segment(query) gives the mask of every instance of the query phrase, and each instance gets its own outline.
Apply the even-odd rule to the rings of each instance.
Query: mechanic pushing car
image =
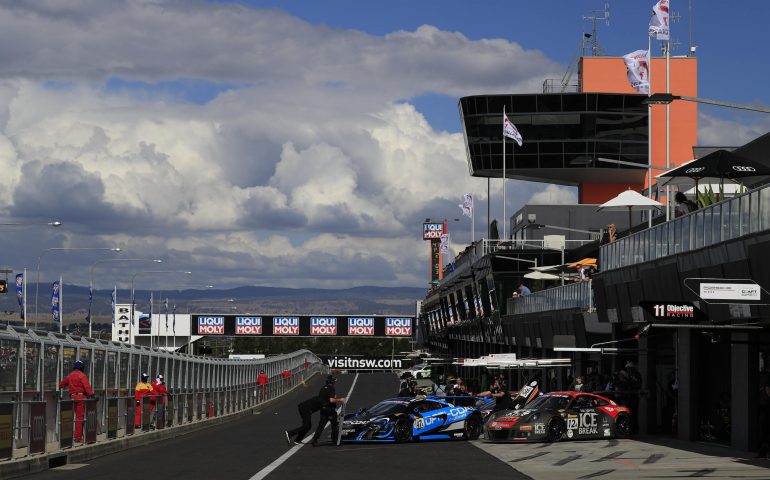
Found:
[[[298,404],[298,410],[302,421],[302,425],[294,429],[285,431],[285,435],[288,445],[300,445],[304,436],[310,431],[312,425],[311,421],[313,413],[321,409],[321,401],[318,395],[316,395]],[[295,440],[291,440],[293,436]]]
[[[336,397],[336,393],[334,386],[336,379],[333,375],[328,375],[325,384],[321,389],[318,396],[321,403],[320,417],[318,426],[312,440],[313,447],[318,446],[318,441],[327,423],[331,422],[331,432],[332,444],[337,445],[337,440],[339,437],[339,424],[335,405],[347,402],[347,397]]]

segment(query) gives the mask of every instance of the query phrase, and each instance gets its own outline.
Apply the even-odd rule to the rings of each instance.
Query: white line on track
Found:
[[[251,477],[249,480],[262,480],[270,474],[292,456],[312,438],[312,435],[308,435],[303,441],[303,444],[294,446],[278,458]],[[356,384],[359,374],[357,373],[346,397],[349,399]],[[341,419],[337,420],[341,423]],[[332,439],[332,441],[336,441],[336,439]]]

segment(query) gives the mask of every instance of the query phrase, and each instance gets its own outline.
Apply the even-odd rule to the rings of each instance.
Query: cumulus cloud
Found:
[[[765,115],[753,122],[749,123],[734,120],[719,118],[709,114],[700,113],[698,118],[699,124],[699,130],[698,134],[699,140],[699,144],[706,146],[731,146],[735,147],[740,146],[770,131],[770,119]]]
[[[189,269],[219,287],[247,284],[286,286],[422,285],[426,280],[428,256],[418,228],[425,217],[450,218],[459,216],[457,205],[465,192],[475,192],[480,205],[486,201],[486,182],[469,177],[462,135],[436,131],[406,99],[427,92],[457,96],[495,91],[538,91],[542,79],[562,69],[542,54],[503,40],[470,40],[461,34],[428,26],[381,36],[311,25],[281,12],[210,3],[144,0],[52,2],[27,0],[0,7],[0,205],[16,219],[60,219],[66,226],[52,235],[24,230],[6,243],[21,267],[30,266],[41,250],[54,246],[121,246],[130,257],[163,258],[169,268]],[[236,85],[203,104],[188,103],[174,95],[143,95],[129,89],[109,89],[104,82],[112,77],[152,83],[190,78]],[[89,262],[77,257],[50,256],[43,266],[50,273],[66,269],[68,282],[87,283]],[[542,186],[508,190],[508,201],[518,206]],[[574,197],[565,188],[549,186],[544,193],[562,202]],[[500,182],[493,182],[491,196],[500,198]],[[485,230],[483,216],[478,216],[477,231]],[[464,232],[452,239],[465,242]]]
[[[567,187],[555,185],[548,185],[545,189],[534,194],[530,198],[526,203],[529,204],[551,205],[576,204],[578,199],[576,188],[572,187]]]

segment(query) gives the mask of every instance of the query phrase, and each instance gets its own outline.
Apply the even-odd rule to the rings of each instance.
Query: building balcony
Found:
[[[689,214],[619,239],[600,247],[600,271],[604,272],[642,263],[706,247],[770,229],[770,184],[758,188],[697,210]]]
[[[511,314],[516,315],[568,309],[578,309],[591,312],[594,308],[594,298],[590,280],[547,289],[507,300],[507,311]]]

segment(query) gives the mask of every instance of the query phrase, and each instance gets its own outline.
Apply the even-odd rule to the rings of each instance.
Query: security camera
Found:
[[[530,224],[535,223],[536,219],[536,214],[532,213],[531,213],[527,215],[527,219]]]

